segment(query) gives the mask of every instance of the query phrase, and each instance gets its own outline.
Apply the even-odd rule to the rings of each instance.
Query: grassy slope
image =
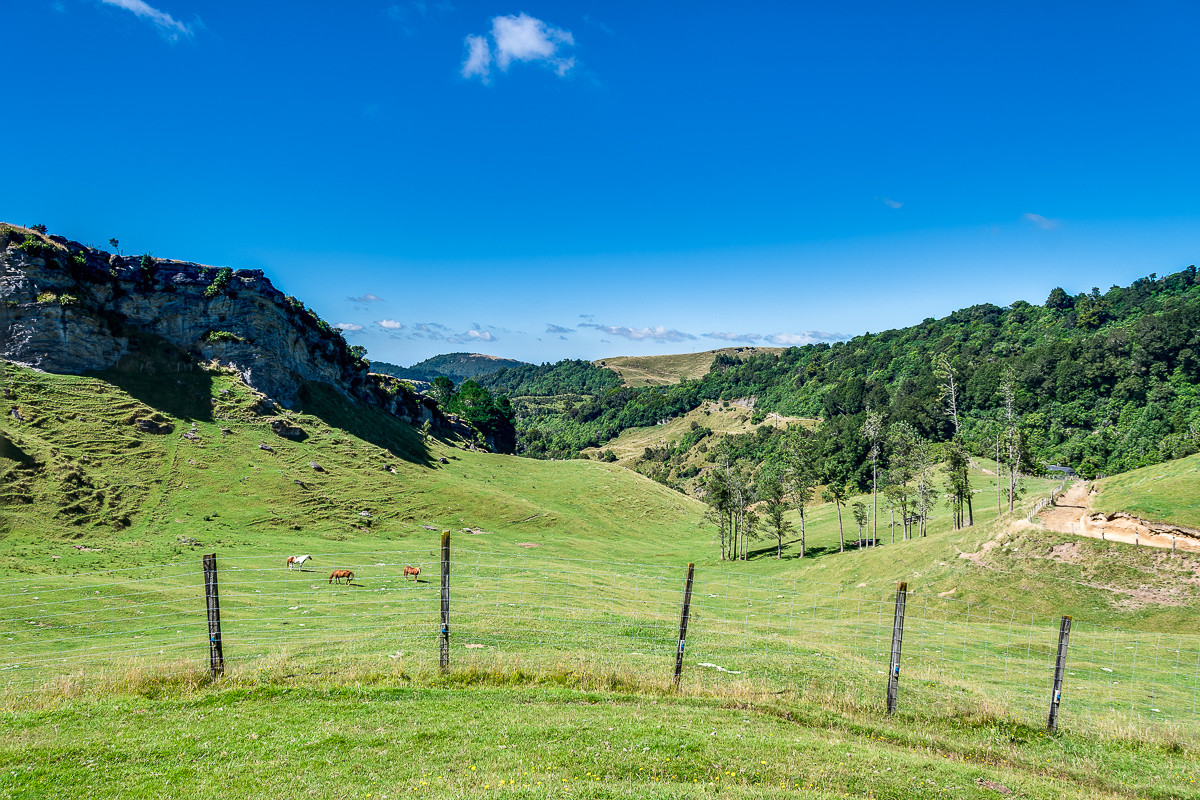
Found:
[[[636,387],[673,384],[685,379],[698,379],[707,374],[716,355],[723,353],[743,358],[762,352],[778,352],[784,348],[734,347],[702,352],[652,356],[616,356],[598,360],[592,363],[616,371],[627,386]]]
[[[815,424],[815,421],[770,414],[759,426],[750,423],[751,411],[741,406],[723,406],[719,403],[707,402],[688,413],[672,419],[662,425],[650,427],[625,429],[618,436],[599,448],[587,448],[582,452],[590,458],[595,458],[597,453],[611,449],[618,459],[616,463],[626,464],[633,459],[641,456],[647,447],[657,447],[665,443],[677,442],[687,433],[693,423],[710,428],[714,433],[727,434],[739,434],[751,432],[764,425],[782,428],[797,421],[807,425]]]
[[[648,542],[693,542],[702,538],[700,504],[619,467],[587,461],[544,462],[470,451],[437,440],[427,444],[407,425],[365,406],[346,407],[341,399],[319,391],[310,393],[303,413],[284,415],[308,435],[300,443],[281,438],[250,407],[257,398],[229,375],[198,374],[178,377],[164,397],[158,385],[113,375],[126,389],[100,379],[44,374],[7,366],[8,404],[17,406],[24,420],[0,418],[0,433],[9,443],[0,457],[6,530],[0,543],[0,567],[23,570],[101,569],[117,565],[164,562],[195,546],[240,553],[398,548],[435,540],[436,534],[421,527],[485,529],[489,547],[513,549],[515,542],[533,542],[565,555],[636,559]],[[176,424],[168,436],[139,432],[131,421],[154,416],[151,404]],[[181,438],[194,422],[198,441]],[[100,553],[76,551],[72,544],[102,549]],[[70,504],[85,516],[58,513]],[[129,527],[113,527],[118,519],[129,519]]]
[[[303,443],[281,439],[250,409],[254,396],[227,374],[199,374],[154,382],[47,375],[8,367],[6,393],[25,419],[0,418],[0,431],[9,441],[0,457],[7,528],[0,543],[2,572],[71,572],[191,557],[212,549],[225,556],[332,550],[343,553],[432,547],[438,534],[421,528],[479,527],[490,533],[457,539],[461,546],[511,553],[678,565],[692,559],[702,575],[713,569],[850,586],[907,580],[921,593],[954,591],[955,600],[1151,630],[1188,630],[1197,627],[1196,558],[1086,540],[1074,564],[1052,559],[1052,546],[1071,539],[997,518],[993,477],[977,470],[976,528],[950,532],[942,512],[925,539],[839,554],[836,511],[826,504],[808,510],[806,529],[810,558],[798,559],[794,545],[777,561],[770,542],[755,542],[753,561],[721,565],[711,528],[702,527],[699,504],[614,465],[591,462],[541,462],[466,451],[441,442],[424,443],[408,426],[316,390],[301,413],[285,415],[308,434]],[[928,796],[935,788],[957,796],[996,796],[974,780],[995,780],[1033,797],[1194,797],[1195,753],[1164,740],[1152,745],[1076,734],[1052,740],[993,719],[889,719],[819,699],[661,695],[651,686],[631,695],[620,690],[521,687],[452,691],[402,675],[366,677],[389,685],[348,690],[303,677],[243,690],[235,687],[192,691],[148,684],[9,713],[0,741],[0,790],[13,796],[167,796],[174,785],[190,796],[198,785],[238,798],[287,793],[299,757],[307,791],[379,796],[415,789],[441,796],[493,795],[500,780],[510,796],[557,797],[565,785],[577,796]],[[1183,590],[1182,604],[1130,603],[1128,590],[1149,586]],[[170,435],[143,434],[129,422],[155,413],[177,425]],[[88,514],[81,525],[53,517],[55,509],[72,502]],[[1028,480],[1031,500],[1058,483]],[[999,540],[977,563],[959,557]],[[16,505],[14,486],[37,502]],[[199,441],[180,438],[194,422]],[[101,549],[79,553],[73,543]],[[127,529],[110,525],[128,516]]]
[[[1185,458],[1147,467],[1107,478],[1097,482],[1098,493],[1093,499],[1094,507],[1107,513],[1124,511],[1147,520],[1170,523],[1200,529],[1200,453]]]
[[[16,798],[81,797],[163,798],[176,797],[269,798],[303,796],[390,798],[413,794],[435,797],[610,797],[999,798],[997,784],[1026,798],[1196,798],[1197,759],[1168,745],[1045,735],[983,721],[976,724],[917,724],[913,719],[832,715],[814,707],[785,700],[743,702],[544,687],[475,687],[472,691],[404,684],[398,687],[234,688],[179,695],[114,697],[10,714],[0,734],[0,794]]]

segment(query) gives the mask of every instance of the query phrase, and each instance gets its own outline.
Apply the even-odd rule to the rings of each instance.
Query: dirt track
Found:
[[[1142,546],[1200,552],[1200,538],[1192,532],[1181,529],[1171,531],[1171,526],[1151,524],[1132,516],[1118,513],[1109,518],[1105,515],[1092,509],[1090,486],[1085,482],[1077,480],[1054,506],[1047,507],[1039,516],[1041,523],[1049,530]]]

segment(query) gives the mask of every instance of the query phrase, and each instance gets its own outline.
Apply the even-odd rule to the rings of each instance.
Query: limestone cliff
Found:
[[[320,382],[417,424],[429,419],[435,427],[456,426],[442,417],[434,400],[403,390],[395,379],[368,374],[367,363],[353,354],[341,334],[292,297],[286,297],[258,270],[219,268],[181,261],[115,255],[55,236],[48,237],[30,230],[0,223],[0,359],[49,371],[76,373],[114,369],[161,371],[195,368],[197,364],[213,363],[237,371],[246,383],[285,407],[295,407],[305,382]]]

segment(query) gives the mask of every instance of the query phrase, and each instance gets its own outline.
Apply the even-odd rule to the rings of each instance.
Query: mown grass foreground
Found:
[[[858,715],[790,696],[675,696],[661,692],[578,688],[577,676],[560,675],[529,683],[514,675],[463,673],[423,681],[399,679],[387,685],[340,685],[336,683],[216,685],[201,689],[145,684],[138,692],[69,700],[7,714],[0,740],[0,794],[15,798],[90,797],[152,798],[189,797],[251,798],[316,796],[344,798],[489,797],[972,798],[1011,796],[1034,798],[1196,798],[1200,764],[1195,753],[1168,741],[1143,742],[1128,734],[1106,737],[1054,736],[980,716],[941,723],[900,714],[893,718]]]

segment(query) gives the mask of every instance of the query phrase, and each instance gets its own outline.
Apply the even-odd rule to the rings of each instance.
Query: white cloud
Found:
[[[660,343],[669,343],[694,340],[698,337],[691,334],[673,329],[668,329],[661,325],[653,327],[632,328],[625,326],[608,326],[591,323],[581,323],[580,327],[593,328],[606,334],[619,336],[632,341],[639,341],[648,340]]]
[[[1056,219],[1050,219],[1035,213],[1025,213],[1021,219],[1031,223],[1044,230],[1052,230],[1057,229],[1060,225],[1060,221]]]
[[[364,327],[355,323],[343,322],[339,322],[332,326],[346,332],[355,332],[362,331]]]
[[[191,36],[193,31],[187,26],[176,20],[167,13],[154,8],[142,0],[99,0],[104,4],[122,8],[149,20],[159,27],[161,33],[171,41],[177,40],[180,35]]]
[[[347,299],[352,302],[359,303],[381,302],[383,299],[373,294],[368,293],[358,297],[348,297]]]
[[[396,320],[384,319],[377,322],[380,327],[390,330],[400,330],[404,328],[404,324]]]
[[[898,201],[885,197],[880,199],[884,204],[893,209],[898,209],[903,206],[903,202]]]
[[[761,334],[753,333],[737,334],[730,332],[709,332],[701,335],[707,338],[711,338],[731,342],[741,342],[751,344],[758,342],[764,338]]]
[[[479,77],[484,84],[490,81],[490,67],[493,59],[501,71],[507,71],[512,61],[539,63],[552,69],[560,76],[565,76],[575,65],[575,57],[563,54],[563,49],[574,45],[574,38],[570,31],[552,27],[543,21],[523,13],[515,16],[511,15],[493,17],[490,44],[486,35],[468,35],[464,41],[468,51],[461,70],[463,78]]]
[[[490,48],[485,37],[477,35],[468,35],[464,41],[468,51],[467,57],[464,61],[461,71],[462,77],[469,78],[478,75],[485,84],[489,83],[489,77],[491,58]]]
[[[545,333],[556,334],[575,333],[574,329],[569,328],[555,324],[547,323]]]
[[[778,333],[766,337],[767,341],[777,345],[790,346],[799,346],[823,342],[841,341],[850,338],[842,334],[811,330],[797,333]]]
[[[482,332],[478,330],[472,329],[466,333],[467,338],[483,341],[490,342],[495,340],[495,338],[491,332],[487,331]]]

